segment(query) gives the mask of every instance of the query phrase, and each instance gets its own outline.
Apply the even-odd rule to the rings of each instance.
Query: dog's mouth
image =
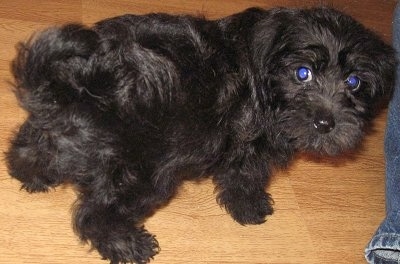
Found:
[[[321,155],[335,156],[353,149],[359,144],[364,134],[363,129],[364,125],[363,122],[352,113],[343,111],[335,116],[331,112],[325,111],[319,111],[312,115],[305,115],[296,111],[290,118],[288,117],[284,122],[284,126],[285,134],[289,136],[290,141],[297,150],[304,152],[309,152]]]

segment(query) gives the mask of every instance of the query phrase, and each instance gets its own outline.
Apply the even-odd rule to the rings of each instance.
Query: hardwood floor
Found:
[[[374,124],[373,131],[366,139],[362,149],[348,159],[315,161],[301,155],[286,171],[277,173],[268,188],[275,200],[275,213],[265,224],[256,226],[242,226],[234,222],[216,203],[211,182],[207,180],[200,183],[189,182],[184,184],[177,195],[168,206],[159,211],[145,223],[146,227],[158,237],[162,250],[152,263],[241,263],[285,264],[290,263],[364,263],[363,252],[365,246],[384,216],[384,173],[383,140],[386,114],[382,113]],[[210,18],[216,18],[234,13],[251,6],[312,6],[321,4],[334,6],[352,15],[367,26],[380,34],[389,42],[391,38],[392,16],[396,0],[339,1],[239,0],[234,1],[200,0],[172,0],[168,1],[122,0],[117,1],[95,0],[33,0],[0,1],[0,185],[0,263],[60,264],[71,263],[107,263],[94,251],[89,253],[89,246],[80,244],[71,227],[71,211],[76,195],[70,186],[64,186],[45,194],[29,194],[19,190],[21,184],[8,176],[2,153],[7,150],[12,134],[27,115],[18,107],[12,91],[9,64],[15,54],[14,46],[18,41],[26,40],[31,33],[51,25],[74,21],[90,24],[100,19],[125,13],[140,13],[157,12],[203,14]]]

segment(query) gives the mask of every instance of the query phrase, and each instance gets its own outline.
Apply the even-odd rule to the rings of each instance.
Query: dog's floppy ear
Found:
[[[252,53],[252,57],[255,68],[261,69],[268,65],[271,60],[276,52],[282,51],[285,47],[285,40],[284,42],[285,34],[291,26],[293,17],[298,11],[294,9],[274,8],[276,9],[269,10],[268,13],[263,20],[262,20],[254,26],[251,44]]]
[[[251,62],[252,70],[255,76],[254,83],[255,94],[261,102],[261,104],[272,105],[271,104],[275,97],[274,91],[270,90],[267,94],[266,87],[271,87],[269,75],[274,71],[274,67],[277,67],[278,63],[274,63],[279,56],[288,49],[287,45],[290,41],[285,41],[288,37],[290,30],[293,26],[293,19],[299,11],[296,9],[276,8],[267,11],[266,17],[254,25],[253,32],[250,42]]]

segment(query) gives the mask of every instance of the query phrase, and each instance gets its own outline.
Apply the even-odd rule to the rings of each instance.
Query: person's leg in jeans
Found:
[[[380,264],[400,264],[400,66],[396,71],[396,81],[394,94],[389,106],[388,121],[386,130],[385,141],[386,173],[386,217],[371,240],[366,249],[365,254],[368,263]],[[400,4],[398,4],[394,14],[393,33],[393,45],[396,50],[397,58],[400,62]]]

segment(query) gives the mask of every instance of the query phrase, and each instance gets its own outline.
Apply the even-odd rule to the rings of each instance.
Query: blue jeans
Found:
[[[400,67],[398,66],[397,71],[395,89],[394,95],[389,105],[388,121],[386,129],[385,142],[386,174],[386,217],[379,227],[375,234],[372,238],[365,251],[365,256],[368,262],[372,264],[400,264]],[[393,45],[397,52],[397,58],[400,62],[400,4],[398,4],[394,13],[393,34]]]

